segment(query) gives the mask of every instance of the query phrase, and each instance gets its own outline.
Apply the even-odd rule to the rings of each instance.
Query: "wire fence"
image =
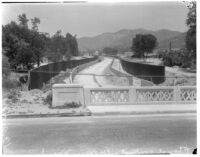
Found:
[[[164,82],[156,85],[151,82],[152,81],[146,81],[148,80],[153,80],[153,78],[158,77],[164,77],[162,76],[144,76],[146,75],[140,76],[123,76],[115,75],[111,74],[85,73],[80,73],[76,74],[74,79],[70,78],[70,76],[72,73],[72,69],[67,69],[66,71],[62,71],[58,72],[54,71],[32,71],[32,73],[38,73],[38,77],[41,73],[49,75],[52,75],[48,81],[42,83],[42,89],[46,89],[51,88],[53,84],[59,83],[63,84],[74,83],[78,83],[82,84],[83,83],[86,85],[91,83],[91,80],[96,83],[100,86],[112,85],[121,86],[131,86],[135,85],[140,86],[153,86],[151,85],[160,86],[192,86],[196,85],[196,76],[165,76],[163,80],[164,80]],[[3,72],[3,81],[14,80],[15,80],[19,81],[21,85],[24,85],[31,86],[31,82],[35,81],[34,80],[30,81],[31,77],[30,76],[30,71],[26,70],[19,70],[4,68],[2,68]],[[79,77],[78,82],[77,82],[76,78]],[[145,78],[146,78],[150,78],[146,80],[145,82]],[[38,82],[33,82],[36,83]]]
[[[87,75],[85,76],[89,75],[102,76],[108,76],[123,77],[133,77],[133,76],[120,76],[111,74],[103,74],[87,73],[80,73],[75,75]],[[6,71],[13,72],[24,75],[25,74],[27,74],[31,71],[29,70],[18,70],[6,68],[1,68]],[[54,71],[32,71],[33,73],[37,73],[41,72],[46,73],[53,73],[51,74],[55,73],[70,74],[72,70],[73,69],[68,69],[65,71],[60,71],[62,72]],[[196,78],[196,76],[165,76],[165,78],[190,78],[190,77],[192,78]],[[142,77],[164,77],[162,76],[154,76],[138,75],[134,75],[134,76],[135,77],[139,77],[137,78]]]

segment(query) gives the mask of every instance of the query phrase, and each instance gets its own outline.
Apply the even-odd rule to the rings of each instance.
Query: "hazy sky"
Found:
[[[98,3],[66,4],[57,4],[59,3],[51,4],[2,4],[3,14],[2,21],[3,25],[8,23],[13,20],[17,22],[17,15],[24,13],[30,18],[36,17],[40,18],[41,22],[38,29],[42,32],[47,32],[53,35],[57,30],[61,29],[63,34],[69,32],[73,34],[77,34],[77,37],[92,36],[100,34],[106,32],[115,32],[121,29],[132,29],[141,28],[153,30],[166,29],[181,31],[186,31],[187,29],[185,22],[187,15],[188,9],[184,2],[136,2],[130,3],[104,3],[96,4]]]

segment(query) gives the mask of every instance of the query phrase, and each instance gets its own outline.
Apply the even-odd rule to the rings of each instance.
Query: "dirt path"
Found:
[[[109,82],[107,81],[105,76],[94,76],[97,75],[105,75],[105,69],[109,66],[112,61],[112,59],[110,58],[104,58],[101,62],[97,63],[96,64],[85,69],[80,72],[75,76],[74,83],[83,84],[81,85],[92,87],[90,86],[94,87],[98,87],[104,85],[109,85]]]

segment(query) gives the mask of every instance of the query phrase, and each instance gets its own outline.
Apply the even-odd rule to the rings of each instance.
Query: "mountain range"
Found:
[[[158,45],[157,49],[169,49],[169,44],[171,40],[171,45],[173,49],[182,48],[184,47],[184,42],[186,33],[184,32],[175,31],[164,29],[156,31],[149,30],[143,29],[133,29],[135,30],[127,29],[123,29],[113,33],[105,33],[92,37],[83,37],[78,39],[79,50],[82,51],[94,51],[99,50],[100,52],[103,48],[108,47],[116,48],[122,51],[129,51],[132,44],[132,40],[136,35],[137,34],[150,34],[154,35],[157,39],[158,43]]]

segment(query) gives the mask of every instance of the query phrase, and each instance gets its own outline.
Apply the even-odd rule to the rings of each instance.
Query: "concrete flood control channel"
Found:
[[[102,61],[95,64],[94,65],[87,68],[79,72],[78,75],[75,76],[73,83],[76,84],[81,84],[85,86],[95,87],[99,87],[107,85],[109,85],[109,83],[110,82],[106,81],[106,77],[103,75],[105,75],[104,70],[109,66],[112,61],[112,59],[110,58],[103,58]]]

